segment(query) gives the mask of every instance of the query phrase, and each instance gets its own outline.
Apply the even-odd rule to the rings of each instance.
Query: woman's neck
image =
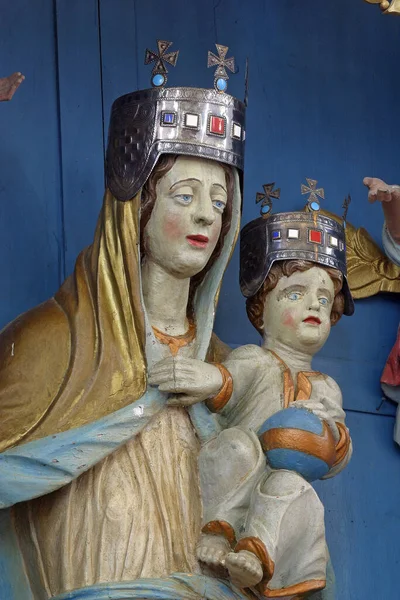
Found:
[[[141,269],[143,298],[150,324],[163,332],[173,336],[182,335],[188,330],[189,325],[187,317],[187,307],[189,294],[190,278],[182,279],[178,279],[150,260],[145,259]]]
[[[263,348],[275,352],[287,365],[292,373],[292,374],[296,374],[300,371],[311,371],[311,362],[313,357],[313,353],[309,353],[297,350],[281,341],[266,335],[263,344]]]

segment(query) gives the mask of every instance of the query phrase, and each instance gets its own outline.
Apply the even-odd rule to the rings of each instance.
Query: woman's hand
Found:
[[[327,410],[325,406],[321,402],[310,400],[305,400],[303,401],[295,401],[291,406],[298,408],[304,408],[310,411],[314,414],[320,419],[326,422],[330,429],[333,435],[336,445],[340,438],[340,434],[337,426],[334,420]]]
[[[179,396],[171,398],[168,402],[169,405],[181,405],[188,406],[205,400],[217,394],[223,385],[223,381],[222,376],[218,368],[211,364],[195,359],[176,356],[164,359],[154,365],[149,374],[148,383],[152,386],[157,386],[160,391],[167,392],[174,394],[179,394]]]

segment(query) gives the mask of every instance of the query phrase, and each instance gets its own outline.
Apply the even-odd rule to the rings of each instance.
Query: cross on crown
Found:
[[[166,84],[168,71],[165,64],[166,62],[175,68],[180,50],[167,53],[166,52],[174,42],[164,41],[166,40],[157,40],[158,54],[152,50],[146,49],[145,58],[145,65],[155,62],[152,72],[153,76],[151,80],[153,87],[161,87]]]
[[[226,69],[228,69],[233,73],[235,73],[235,61],[234,57],[226,58],[229,47],[217,44],[216,47],[218,52],[218,56],[209,50],[208,55],[208,62],[207,66],[208,68],[216,66],[216,70],[214,74],[214,86],[217,92],[225,92],[227,89],[227,81],[229,77]]]
[[[280,188],[274,190],[275,182],[273,183],[263,185],[264,193],[260,192],[257,192],[256,197],[256,204],[262,201],[260,209],[260,214],[265,218],[270,214],[272,207],[272,198],[276,199],[280,199]]]
[[[301,195],[309,194],[307,201],[309,208],[314,211],[319,210],[320,206],[319,198],[323,199],[325,198],[324,193],[324,188],[316,188],[318,181],[307,178],[306,179],[308,186],[301,184]]]

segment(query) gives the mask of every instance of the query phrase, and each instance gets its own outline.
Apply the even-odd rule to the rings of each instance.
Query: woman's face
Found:
[[[334,298],[334,285],[329,275],[323,268],[313,267],[303,272],[297,271],[289,276],[284,276],[280,278],[276,287],[267,295],[264,308],[264,330],[268,336],[277,340],[284,344],[297,350],[312,354],[316,352],[323,346],[329,335],[331,326],[330,319]]]
[[[227,201],[227,189],[224,169],[217,163],[211,160],[181,156],[177,158],[172,168],[158,181],[156,189],[157,198],[149,220],[144,230],[146,257],[168,272],[180,278],[192,277],[205,267],[215,248],[221,232],[222,217]]]

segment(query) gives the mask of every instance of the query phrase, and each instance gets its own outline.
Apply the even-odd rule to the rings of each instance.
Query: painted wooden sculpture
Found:
[[[283,213],[256,219],[243,229],[241,239],[241,288],[247,298],[247,311],[250,320],[263,337],[262,346],[244,346],[233,351],[223,363],[214,367],[216,380],[218,372],[223,374],[224,386],[215,385],[212,398],[207,401],[208,408],[216,413],[223,430],[218,436],[204,444],[200,454],[200,469],[204,506],[202,536],[197,550],[200,560],[215,569],[226,568],[232,582],[239,587],[251,587],[259,597],[278,598],[304,597],[325,588],[328,557],[326,545],[323,507],[310,482],[336,475],[346,466],[352,453],[351,441],[346,427],[340,389],[330,377],[312,370],[311,359],[328,338],[331,326],[344,314],[351,315],[354,309],[346,278],[344,228],[336,220],[319,215],[316,198],[308,203],[314,209],[308,213]],[[187,369],[185,364],[167,359],[155,366],[152,382],[171,381]]]
[[[107,157],[107,186],[93,244],[78,256],[74,272],[51,299],[17,318],[1,332],[0,341],[0,588],[5,600],[157,599],[162,600],[243,600],[249,597],[308,597],[317,600],[334,600],[332,585],[325,586],[327,562],[322,506],[309,481],[334,475],[344,466],[352,453],[338,387],[329,377],[311,371],[310,358],[326,341],[331,324],[353,307],[345,275],[343,226],[314,212],[276,215],[250,223],[242,232],[241,279],[251,321],[264,336],[263,347],[244,347],[232,352],[211,333],[221,281],[238,234],[241,202],[240,173],[243,166],[245,104],[226,94],[228,68],[235,67],[223,45],[208,60],[217,67],[213,90],[165,87],[167,63],[177,63],[169,42],[158,41],[158,52],[146,51],[146,63],[154,60],[153,89],[131,93],[116,100],[112,109]]]
[[[397,286],[392,286],[386,291],[400,292],[400,185],[387,185],[382,179],[366,177],[363,182],[368,188],[368,200],[372,203],[377,201],[381,203],[385,220],[383,228],[382,237],[383,246],[389,261],[389,268],[384,270],[389,271],[390,266],[395,269],[397,268]],[[398,404],[396,422],[394,436],[395,441],[400,445],[400,328],[399,328],[396,341],[392,350],[389,356],[381,377],[381,384],[383,391],[387,397]]]
[[[116,100],[112,109],[107,158],[107,186],[93,244],[79,255],[74,272],[51,299],[16,319],[0,333],[0,477],[1,597],[9,600],[79,598],[243,598],[242,593],[221,580],[203,575],[195,553],[201,525],[202,508],[197,465],[200,443],[213,435],[217,425],[208,409],[201,403],[190,409],[174,406],[174,396],[148,384],[147,372],[166,356],[189,357],[199,362],[221,360],[228,350],[212,333],[215,311],[222,277],[239,233],[241,196],[238,172],[243,166],[245,106],[238,100],[220,91],[191,88],[164,88],[166,62],[174,63],[174,55],[165,52],[171,43],[159,41],[153,78],[154,89],[131,93]],[[221,68],[214,87],[227,81]]]

